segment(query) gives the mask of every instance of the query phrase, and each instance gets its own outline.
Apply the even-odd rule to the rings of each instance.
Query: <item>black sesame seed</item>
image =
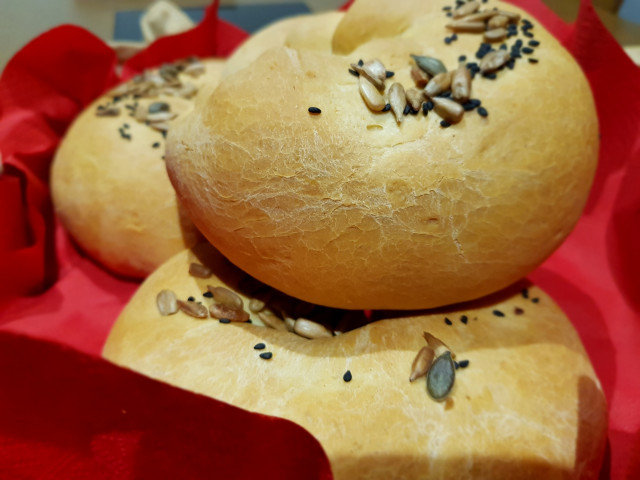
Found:
[[[123,128],[130,128],[130,125],[128,123],[124,123],[123,126]]]
[[[469,363],[470,363],[469,360],[462,360],[458,362],[458,364],[460,368],[464,368],[468,367]]]
[[[450,45],[452,41],[453,41],[451,37],[445,37],[444,39],[444,43],[448,45],[449,43]]]
[[[446,92],[444,92],[438,95],[437,96],[437,97],[444,98],[450,98],[452,94],[451,90]]]
[[[456,41],[458,38],[457,34],[455,32],[452,36],[451,34],[451,37],[450,37],[452,41]]]
[[[462,315],[460,319],[463,324],[467,324],[468,320],[468,317],[466,315]]]
[[[391,71],[386,71],[385,73],[385,77],[388,78],[390,78],[394,76],[395,74],[395,72]]]
[[[465,55],[462,55],[458,57],[458,61],[461,62],[465,62],[467,58]]]
[[[106,107],[102,105],[100,105],[97,107],[97,111],[98,110],[100,111],[105,109]],[[129,107],[127,106],[129,105],[125,106],[125,107]]]
[[[407,104],[404,109],[403,113],[404,115],[408,115],[411,110],[411,106],[408,104]]]
[[[383,109],[382,111],[385,112],[389,111],[391,108],[391,106],[388,102]]]
[[[123,97],[121,96],[114,96],[112,100],[114,104],[115,103],[116,103],[120,101]]]
[[[471,102],[467,102],[463,104],[462,105],[465,111],[471,111],[477,107],[476,105]]]
[[[517,315],[521,315],[525,312],[524,311],[522,308],[518,307],[517,307],[514,309],[514,313]]]
[[[528,59],[529,63],[535,64],[539,62],[539,60],[535,58],[530,58]]]
[[[256,350],[262,350],[266,348],[266,345],[263,343],[258,343],[252,347]]]
[[[343,376],[343,380],[346,382],[350,382],[352,379],[352,375],[350,371],[351,370],[347,370],[344,374]]]
[[[348,69],[349,73],[350,73],[355,76],[358,77],[359,75],[360,74],[356,71],[352,69]]]
[[[492,72],[493,73],[485,73],[484,72],[483,77],[488,79],[495,80],[497,78],[497,74]]]
[[[478,114],[483,117],[487,117],[488,115],[488,111],[483,107],[479,107],[477,110]]]
[[[499,317],[504,317],[505,315],[502,311],[495,309],[497,310],[493,310],[493,315]]]
[[[535,51],[531,48],[529,47],[525,47],[521,49],[522,52],[526,54],[530,54],[534,52]]]
[[[452,7],[450,6],[445,6],[441,9],[444,11],[448,11],[452,9]]]
[[[486,3],[489,1],[487,0],[482,0],[482,3]]]
[[[506,44],[502,44],[499,48],[501,49],[499,50],[507,50],[507,48],[508,48]]]
[[[419,112],[419,110],[414,110],[412,107],[411,110],[409,113],[412,115],[417,115]]]
[[[309,107],[308,110],[309,113],[314,114],[319,114],[321,113],[321,109],[317,107]]]
[[[518,39],[514,44],[514,46],[518,48],[522,47],[523,43],[523,40],[522,39]]]
[[[187,300],[192,302],[196,300],[195,299],[193,296],[189,296]]]
[[[429,110],[427,102],[424,102],[422,105],[422,109],[423,115],[427,115]]]
[[[440,122],[440,126],[443,128],[447,128],[451,126],[451,123],[445,120],[443,120]]]
[[[252,320],[251,319],[247,319],[245,323],[247,323],[252,324]]]
[[[451,12],[447,12],[449,13],[446,13],[447,18],[448,17],[452,17],[452,13]]]
[[[514,68],[515,64],[515,59],[510,59],[506,64],[507,68],[511,70]]]
[[[229,324],[231,322],[230,319],[222,318],[223,319],[219,319],[219,322],[223,324]]]
[[[524,288],[521,292],[522,297],[526,299],[530,298],[529,297],[529,293],[528,289]]]
[[[533,34],[527,31],[523,32],[523,35],[528,38],[533,38],[534,36]]]
[[[264,352],[264,353],[259,354],[260,358],[267,360],[271,359],[273,355],[272,352]]]
[[[454,366],[455,370],[458,370],[459,369],[459,365],[457,361],[454,361]]]
[[[152,148],[158,148],[160,147],[160,143],[159,142],[155,142],[152,144]]]
[[[445,318],[444,320],[445,324],[449,325],[453,325],[452,324],[451,320],[446,317]]]
[[[528,45],[532,47],[536,47],[540,45],[540,42],[536,40],[530,40],[528,43]]]
[[[167,135],[167,131],[165,130],[164,129],[161,133],[164,139],[165,138],[166,140]]]
[[[362,59],[359,59],[358,62],[358,66],[363,66],[364,62]]]
[[[539,298],[536,297],[532,299],[532,302],[535,303],[539,303]]]
[[[426,103],[426,107],[428,111],[430,111],[434,109],[434,105],[432,101],[427,101]]]
[[[161,158],[163,160],[165,160],[165,156],[163,154]]]

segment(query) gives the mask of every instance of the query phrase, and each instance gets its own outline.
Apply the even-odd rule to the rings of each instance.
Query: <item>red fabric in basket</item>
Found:
[[[288,422],[254,414],[166,386],[115,367],[97,358],[109,329],[120,310],[137,287],[137,283],[114,277],[80,254],[52,217],[47,185],[49,163],[58,142],[77,112],[117,80],[114,53],[100,40],[78,27],[62,26],[35,39],[11,60],[0,79],[0,150],[6,167],[0,179],[0,330],[0,423],[0,478],[174,478],[178,476],[232,478],[331,478],[325,455],[306,431]],[[609,405],[609,450],[601,478],[640,479],[640,377],[636,369],[640,348],[640,173],[640,72],[602,26],[588,0],[583,0],[576,24],[566,25],[538,0],[511,0],[529,12],[534,23],[541,22],[574,54],[590,81],[598,109],[601,137],[600,163],[588,205],[576,229],[558,251],[529,277],[558,301],[579,332],[605,390]],[[129,77],[144,68],[189,55],[227,55],[245,36],[242,31],[219,20],[215,3],[199,26],[189,32],[158,41],[125,64],[123,75]],[[304,461],[280,465],[274,458],[289,457],[299,445],[308,451]]]

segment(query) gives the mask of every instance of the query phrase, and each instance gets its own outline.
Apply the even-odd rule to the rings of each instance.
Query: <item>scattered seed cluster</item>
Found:
[[[190,99],[196,94],[197,88],[194,84],[179,80],[179,74],[183,73],[193,77],[197,77],[205,72],[205,66],[195,57],[190,57],[173,63],[164,65],[158,70],[148,70],[117,87],[108,93],[110,98],[106,104],[97,105],[96,115],[100,117],[117,117],[122,114],[121,106],[131,118],[159,132],[165,139],[169,126],[169,121],[175,118],[177,114],[171,111],[168,102],[154,102],[144,109],[140,106],[138,100],[142,98],[155,98],[160,95],[166,95]],[[125,140],[132,140],[129,124],[125,123],[118,130],[120,137]],[[155,149],[161,146],[160,142],[155,142],[150,146]]]
[[[474,33],[483,34],[484,41],[475,54],[478,62],[466,62],[466,55],[459,56],[459,66],[450,72],[439,59],[420,55],[411,55],[415,63],[411,68],[411,75],[416,87],[407,88],[395,81],[385,93],[385,79],[392,77],[394,73],[387,71],[380,60],[360,61],[350,65],[349,73],[359,78],[359,91],[367,107],[374,112],[392,112],[398,124],[402,123],[404,117],[410,114],[416,115],[421,109],[425,117],[432,110],[441,117],[440,126],[445,128],[460,122],[465,112],[476,110],[481,117],[486,118],[490,114],[479,99],[470,98],[473,79],[479,74],[484,78],[492,80],[497,78],[498,72],[506,68],[513,69],[516,61],[524,55],[531,55],[540,42],[531,39],[525,47],[522,38],[509,47],[505,42],[496,49],[492,45],[519,34],[518,25],[524,37],[533,38],[533,24],[516,13],[496,9],[480,10],[481,2],[474,0],[457,0],[455,7],[447,6],[442,9],[454,20],[445,26],[454,33],[444,38],[444,43],[450,44],[458,39],[458,33]],[[538,59],[529,56],[529,63],[538,63]]]

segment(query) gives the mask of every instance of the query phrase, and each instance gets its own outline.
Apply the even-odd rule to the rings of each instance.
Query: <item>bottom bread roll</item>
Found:
[[[565,478],[597,478],[604,449],[606,433],[606,403],[599,382],[575,330],[560,309],[536,286],[514,289],[480,300],[451,308],[419,312],[374,312],[370,324],[364,324],[361,313],[329,309],[291,300],[249,279],[209,246],[201,245],[174,256],[145,281],[113,326],[103,352],[105,358],[159,380],[253,411],[295,421],[318,439],[327,454],[336,480],[368,479]],[[443,342],[455,356],[455,382],[445,401],[435,401],[427,391],[427,375],[410,382],[415,357],[426,344],[424,331]],[[224,312],[236,314],[239,300],[252,323],[229,322]],[[193,317],[215,304],[211,311],[223,319]],[[161,315],[176,310],[172,292],[183,302],[176,314]],[[302,317],[314,320],[307,323],[293,320]],[[331,330],[345,332],[332,337]]]

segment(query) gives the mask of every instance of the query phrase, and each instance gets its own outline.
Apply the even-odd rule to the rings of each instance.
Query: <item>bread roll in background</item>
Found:
[[[378,59],[395,75],[386,81],[387,90],[394,80],[412,88],[410,53],[439,58],[450,71],[457,68],[460,55],[473,62],[483,35],[458,33],[456,40],[446,44],[448,17],[440,10],[417,17],[401,36],[370,40],[347,57],[281,47],[268,50],[246,69],[222,80],[214,95],[199,102],[195,110],[176,123],[168,138],[167,167],[179,197],[199,230],[232,262],[256,278],[288,294],[310,302],[339,308],[399,309],[430,308],[478,298],[501,289],[532,271],[558,247],[578,220],[588,195],[598,156],[598,122],[590,88],[580,68],[567,51],[538,23],[527,32],[540,44],[534,49],[518,26],[518,36],[507,40],[508,49],[518,40],[525,46],[513,69],[503,68],[494,79],[475,76],[470,97],[480,99],[489,116],[478,115],[479,109],[466,112],[460,123],[444,129],[437,113],[406,115],[400,125],[391,112],[374,113],[367,108],[358,90],[359,79],[348,72],[352,61]],[[490,2],[485,7],[504,9],[530,19],[526,12],[501,2]],[[309,114],[309,107],[318,107],[322,114]]]
[[[174,78],[168,69],[148,73],[146,79],[138,78],[118,87],[95,101],[78,116],[67,132],[54,158],[51,174],[51,190],[56,213],[64,226],[83,249],[92,257],[114,272],[133,277],[144,277],[177,252],[195,243],[199,237],[197,230],[178,205],[175,193],[167,177],[164,159],[165,141],[162,131],[134,117],[135,112],[146,113],[152,104],[167,104],[170,113],[182,116],[193,108],[193,97],[200,86],[207,84],[216,84],[224,64],[222,60],[209,59],[192,65]],[[100,116],[99,113],[107,113],[108,106],[117,109],[118,114]],[[134,93],[123,93],[140,86],[140,98],[134,98]],[[155,87],[156,93],[149,94]]]
[[[196,249],[178,254],[146,279],[118,319],[104,347],[104,358],[153,378],[255,412],[285,418],[299,424],[319,440],[329,459],[335,480],[442,479],[597,479],[606,437],[606,408],[604,395],[575,330],[556,304],[539,288],[511,289],[483,300],[437,311],[413,312],[374,312],[375,322],[331,338],[306,339],[291,332],[262,327],[258,315],[251,312],[252,324],[193,318],[181,312],[162,317],[155,303],[159,291],[170,288],[183,301],[190,296],[207,307],[214,301],[202,295],[208,286],[229,288],[241,295],[246,310],[253,295],[243,286],[253,284],[210,246],[199,245]],[[455,383],[447,402],[437,402],[427,395],[425,377],[409,382],[412,363],[418,351],[425,346],[424,330],[439,338],[454,352],[461,367],[455,371]],[[215,272],[211,278],[197,278],[188,274],[191,262],[203,263]],[[258,354],[272,352],[272,359],[261,359]],[[348,370],[352,381],[342,380]]]
[[[222,76],[224,78],[250,65],[253,61],[270,48],[283,46],[327,52],[331,52],[331,40],[337,24],[344,16],[343,12],[332,11],[324,13],[303,15],[283,19],[270,24],[250,36],[242,45],[238,47],[227,61]]]

